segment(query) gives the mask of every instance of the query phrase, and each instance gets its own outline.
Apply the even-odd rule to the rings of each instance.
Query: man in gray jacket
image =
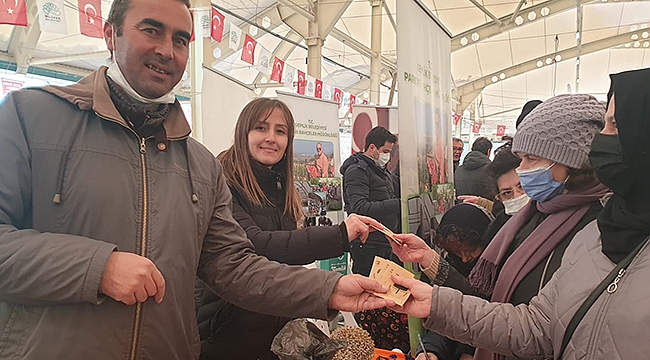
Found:
[[[109,68],[102,67],[73,86],[24,90],[9,94],[0,106],[0,292],[0,359],[198,359],[199,347],[193,289],[196,274],[225,299],[247,309],[282,316],[328,318],[331,309],[354,311],[384,306],[388,303],[363,291],[383,291],[378,283],[356,275],[342,277],[336,273],[275,264],[258,255],[231,214],[231,197],[219,163],[209,151],[189,136],[190,128],[172,91],[182,76],[188,57],[192,23],[188,0],[115,0],[104,28],[105,41],[114,61]]]

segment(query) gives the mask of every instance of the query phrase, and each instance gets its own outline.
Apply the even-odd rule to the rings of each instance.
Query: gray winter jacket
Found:
[[[518,305],[491,303],[475,297],[464,296],[459,292],[449,288],[434,287],[431,312],[424,326],[459,341],[507,355],[528,358],[552,357],[559,352],[566,327],[577,309],[599,283],[616,266],[602,253],[599,231],[595,220],[577,234],[565,252],[561,266],[538,296],[534,297],[528,305]],[[645,330],[650,322],[650,289],[647,285],[650,274],[650,249],[647,245],[630,265],[618,284],[618,290],[612,293],[604,292],[592,306],[577,328],[566,350],[562,360],[610,360],[647,359],[650,352],[650,345]]]
[[[199,346],[193,290],[196,273],[222,297],[241,307],[280,316],[327,318],[327,301],[340,275],[277,264],[255,254],[254,248],[231,214],[231,196],[218,162],[206,148],[188,136],[190,129],[177,102],[164,125],[169,140],[165,150],[156,138],[141,139],[126,124],[111,102],[104,74],[107,68],[102,68],[71,87],[23,90],[9,94],[0,107],[0,359],[157,359],[198,359]],[[108,256],[117,249],[146,256],[158,267],[167,282],[164,300],[159,305],[152,300],[130,307],[100,294],[99,284]]]

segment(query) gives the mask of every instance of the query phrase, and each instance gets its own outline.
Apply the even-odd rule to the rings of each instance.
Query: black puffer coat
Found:
[[[456,194],[457,196],[464,195],[471,195],[480,196],[487,199],[493,199],[496,194],[492,181],[487,174],[486,169],[491,162],[486,155],[478,151],[471,151],[465,158],[462,165],[454,172],[454,179]]]
[[[350,250],[345,223],[338,226],[322,226],[297,229],[296,222],[284,213],[285,201],[285,174],[266,168],[256,163],[252,165],[259,184],[272,204],[253,205],[241,190],[231,187],[233,198],[233,216],[246,232],[247,236],[253,243],[257,253],[275,261],[295,265],[304,265],[317,260],[337,257]],[[229,359],[247,360],[266,359],[278,359],[270,350],[272,339],[290,319],[260,314],[239,308],[220,298],[207,288],[199,286],[200,303],[197,316],[202,346],[200,358],[204,360]],[[260,287],[260,292],[266,291]]]
[[[343,194],[345,205],[345,209],[348,214],[355,213],[361,215],[372,217],[393,231],[400,232],[401,209],[399,195],[395,193],[391,176],[387,170],[379,168],[372,159],[360,152],[352,155],[341,166],[340,171],[343,176]],[[388,241],[384,235],[379,232],[371,232],[366,244],[383,246],[390,248]]]

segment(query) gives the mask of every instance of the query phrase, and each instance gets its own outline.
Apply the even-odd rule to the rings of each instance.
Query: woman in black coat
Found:
[[[304,265],[319,260],[337,257],[349,250],[349,241],[359,238],[365,241],[371,229],[368,224],[379,226],[377,222],[367,217],[352,215],[344,222],[337,226],[325,226],[297,228],[304,219],[301,200],[293,182],[293,153],[294,119],[287,105],[277,99],[259,98],[250,102],[242,111],[236,124],[234,144],[218,156],[233,197],[233,215],[254,245],[257,253],[275,261],[293,265]],[[220,298],[204,286],[198,288],[201,300],[197,314],[202,345],[201,360],[224,359],[255,360],[278,359],[270,350],[272,339],[289,319],[255,313],[235,306]]]

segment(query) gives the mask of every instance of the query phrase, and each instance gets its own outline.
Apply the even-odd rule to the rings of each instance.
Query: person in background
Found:
[[[460,272],[463,276],[467,277],[482,252],[491,240],[483,236],[493,218],[490,212],[476,205],[465,202],[454,206],[444,214],[436,231],[434,241],[436,245],[447,252],[445,258],[453,268]],[[442,360],[463,359],[463,348],[459,347],[457,343],[432,332],[428,332],[422,337],[424,348],[418,347],[416,360],[425,360],[425,349],[430,360]]]
[[[583,94],[568,94],[554,97],[542,103],[528,115],[515,135],[512,149],[522,160],[516,171],[523,190],[532,200],[507,221],[484,251],[470,275],[469,280],[473,293],[493,301],[526,304],[541,290],[560,266],[563,254],[578,232],[595,219],[602,209],[601,201],[609,190],[597,180],[588,160],[591,140],[601,127],[605,110],[602,104],[592,96]],[[478,347],[475,353],[475,359],[493,359],[501,357]],[[392,248],[402,261],[409,261],[405,249],[411,246]]]
[[[462,140],[458,138],[454,137],[452,139],[452,146],[453,164],[453,168],[454,174],[460,165],[460,161],[464,148],[464,144]]]
[[[343,176],[343,194],[346,212],[372,217],[394,232],[400,232],[401,208],[399,195],[395,191],[391,174],[386,168],[397,140],[396,136],[383,127],[377,126],[365,136],[365,151],[354,154],[342,164],[340,171]],[[357,321],[362,328],[370,333],[376,347],[390,350],[398,347],[405,354],[410,350],[408,334],[408,319],[405,315],[395,313],[388,308],[365,311],[355,314]],[[399,263],[399,259],[393,255],[388,241],[382,233],[375,232],[370,234],[365,244],[356,241],[352,241],[350,252],[353,262],[352,271],[356,274],[369,275],[375,255]]]
[[[323,152],[322,143],[318,142],[316,145],[316,149],[317,153],[316,158],[316,168],[319,176],[325,178],[330,177],[329,169],[330,165],[330,162],[326,155]]]
[[[223,168],[224,176],[232,194],[233,217],[244,230],[258,253],[273,261],[294,265],[305,265],[315,261],[337,257],[349,250],[349,241],[360,238],[363,243],[368,235],[368,224],[379,226],[377,222],[369,218],[352,214],[338,226],[319,226],[298,228],[298,224],[304,222],[301,199],[294,186],[293,157],[294,117],[286,104],[277,99],[259,98],[248,103],[241,112],[236,125],[233,145],[218,156]],[[270,350],[273,338],[290,319],[257,313],[240,308],[220,297],[209,289],[202,286],[202,299],[197,315],[202,343],[201,360],[225,359],[256,360],[278,359]]]
[[[198,360],[200,347],[194,301],[194,281],[197,275],[219,294],[239,306],[276,315],[327,318],[334,315],[329,309],[356,311],[389,305],[364,290],[384,291],[379,283],[365,278],[279,264],[259,256],[231,214],[231,197],[219,161],[202,145],[190,136],[190,127],[173,92],[186,67],[193,28],[189,0],[114,0],[104,26],[104,38],[113,61],[71,86],[34,88],[9,93],[0,104],[0,291],[0,357],[27,360],[56,359],[141,359]]]
[[[400,197],[395,192],[391,175],[386,169],[386,165],[389,161],[391,152],[397,140],[396,136],[383,127],[377,126],[368,133],[365,140],[365,151],[354,154],[345,161],[339,170],[343,176],[343,195],[345,206],[345,211],[349,214],[354,213],[370,217],[381,223],[393,232],[402,232],[399,228],[401,213]],[[391,247],[383,234],[377,232],[370,234],[367,243],[352,242],[351,247],[351,253],[354,273],[368,276],[375,256],[390,259],[392,255]]]
[[[492,147],[492,142],[485,137],[478,137],[472,145],[472,151],[465,156],[463,163],[454,174],[454,184],[457,196],[468,195],[480,196],[487,199],[492,199],[494,196],[494,189],[491,188],[489,179],[486,173],[486,167],[491,163],[489,158]]]
[[[393,277],[394,282],[411,289],[412,295],[405,305],[394,309],[419,317],[426,317],[425,327],[453,338],[510,357],[529,358],[582,359],[604,360],[617,359],[646,359],[650,350],[646,330],[650,317],[648,298],[650,291],[646,285],[650,272],[650,249],[647,244],[650,234],[650,154],[647,150],[650,133],[650,114],[647,109],[650,102],[650,68],[611,75],[612,84],[608,96],[608,105],[604,129],[593,138],[589,159],[600,181],[610,187],[613,192],[600,216],[578,233],[566,251],[562,264],[550,281],[529,303],[516,306],[507,303],[491,302],[462,294],[454,290],[425,284],[416,280]],[[412,236],[399,236],[407,244],[416,239]]]

